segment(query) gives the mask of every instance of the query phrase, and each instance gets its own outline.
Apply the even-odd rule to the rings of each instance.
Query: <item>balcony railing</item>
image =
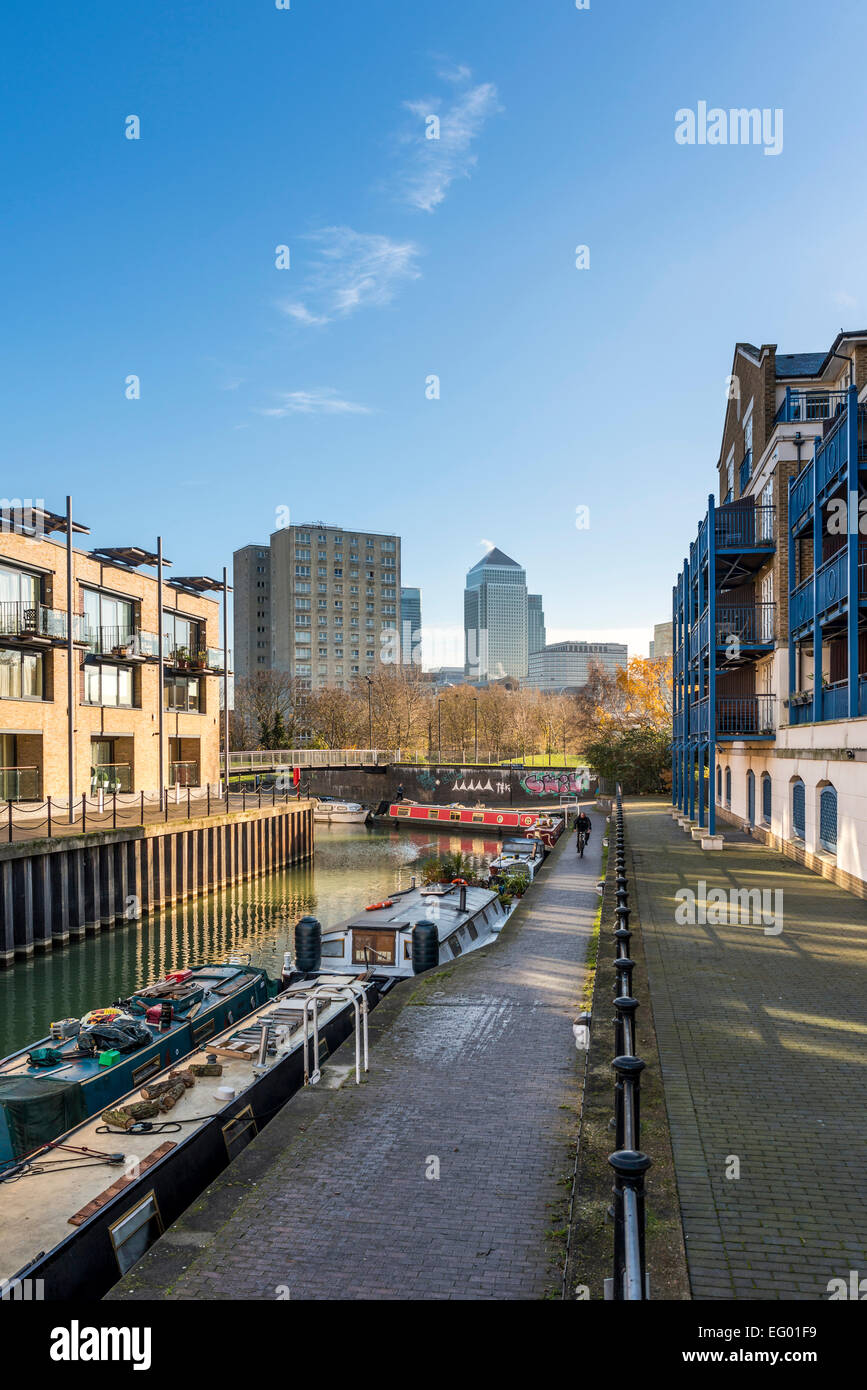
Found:
[[[36,767],[10,767],[0,769],[0,800],[7,801],[38,800],[39,796],[40,768]]]
[[[96,795],[101,791],[109,793],[132,792],[132,772],[129,764],[98,764],[91,767],[91,794]]]
[[[181,787],[196,787],[200,786],[199,777],[199,765],[197,761],[182,761],[178,762],[171,762],[170,766],[169,785]]]
[[[720,508],[715,513],[717,549],[734,550],[774,549],[776,507],[772,504],[750,504],[749,500],[742,503],[738,502]]]
[[[89,646],[95,655],[112,655],[120,659],[131,659],[145,657],[156,657],[158,653],[158,638],[156,634],[133,628],[111,626],[89,630],[87,636]]]
[[[808,391],[803,389],[787,387],[785,399],[781,404],[775,417],[775,423],[788,423],[829,420],[846,410],[848,391]]]
[[[748,449],[739,467],[739,485],[740,493],[743,494],[752,472],[752,450]]]
[[[0,602],[0,635],[25,639],[29,637],[53,640],[66,640],[68,631],[67,615],[64,611],[52,609],[40,604],[34,605],[13,601]],[[76,641],[86,640],[84,620],[80,615],[73,615],[73,636]]]
[[[815,571],[813,576],[816,592],[816,604],[819,614],[822,615],[846,602],[848,594],[848,548],[842,548]]]
[[[751,604],[720,604],[717,609],[716,620],[716,640],[719,647],[727,647],[734,641],[748,646],[771,645],[775,636],[776,606],[775,602],[758,602]]]
[[[718,735],[732,737],[766,736],[774,732],[775,722],[775,698],[773,694],[732,697],[716,697],[716,731]]]
[[[811,508],[813,497],[813,465],[811,460],[789,484],[789,525],[794,530],[798,530],[804,518]]]

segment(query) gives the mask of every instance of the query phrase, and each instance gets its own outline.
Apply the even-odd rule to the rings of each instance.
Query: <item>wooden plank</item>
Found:
[[[128,1186],[137,1181],[140,1174],[157,1162],[177,1145],[173,1142],[166,1141],[139,1163],[136,1175],[126,1175],[119,1179],[67,1220],[69,1225],[80,1226],[123,1191]]]

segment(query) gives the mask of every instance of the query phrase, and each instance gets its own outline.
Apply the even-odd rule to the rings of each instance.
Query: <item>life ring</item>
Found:
[[[373,911],[390,907],[394,904],[392,900],[388,900],[370,905],[364,910],[368,911]]]
[[[458,885],[467,886],[467,880],[460,878],[456,878],[451,881],[453,886]]]

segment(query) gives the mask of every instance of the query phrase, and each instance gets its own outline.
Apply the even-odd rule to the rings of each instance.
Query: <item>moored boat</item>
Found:
[[[370,810],[360,803],[320,798],[314,803],[313,816],[315,822],[336,823],[365,824],[371,815]]]
[[[0,1060],[0,1173],[21,1155],[53,1139],[73,1125],[101,1111],[134,1086],[141,1086],[166,1066],[176,1064],[200,1044],[266,1001],[273,989],[264,970],[237,960],[176,970],[109,1007],[93,1010],[81,1019],[66,1019],[52,1025],[49,1035]]]
[[[323,934],[316,918],[304,918],[295,929],[296,951],[295,973],[309,974],[320,969],[349,975],[366,968],[384,991],[400,978],[407,978],[494,942],[513,908],[502,903],[497,891],[456,880],[449,883],[436,883],[392,893],[383,901],[369,905],[335,929]],[[287,963],[285,983],[296,977]]]
[[[39,1295],[49,1300],[100,1296],[136,1263],[157,1238],[244,1148],[301,1086],[318,1080],[321,1063],[355,1029],[355,1081],[367,1067],[367,1014],[380,998],[378,988],[363,971],[350,975],[321,974],[316,979],[299,982],[193,1052],[180,1069],[167,1067],[154,1075],[145,1088],[149,1095],[179,1096],[151,1119],[134,1120],[141,1091],[117,1098],[105,1117],[95,1116],[64,1133],[61,1141],[40,1148],[0,1175],[0,1269],[8,1275],[6,1289],[25,1279],[43,1282]]]
[[[514,874],[521,874],[531,882],[544,861],[545,851],[541,839],[514,839],[504,840],[500,855],[490,861],[488,868],[490,881],[494,884]]]

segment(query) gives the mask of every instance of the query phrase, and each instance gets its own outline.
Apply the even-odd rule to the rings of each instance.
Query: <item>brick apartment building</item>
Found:
[[[22,510],[5,504],[0,513],[0,798],[18,800],[67,799],[69,787],[69,751],[72,746],[73,792],[75,797],[100,791],[157,793],[160,789],[159,630],[163,629],[163,786],[216,784],[220,778],[221,683],[227,662],[219,640],[219,604],[205,593],[223,586],[202,576],[162,583],[162,620],[159,577],[139,570],[157,566],[157,555],[132,547],[89,551],[71,547],[72,591],[68,591],[66,517],[38,509]],[[68,688],[70,623],[72,634],[73,715],[70,730]],[[73,524],[73,534],[87,534],[87,527]]]
[[[749,825],[756,836],[861,895],[867,896],[867,520],[867,331],[841,333],[825,351],[781,355],[773,345],[736,345],[718,469],[718,502],[712,497],[673,590],[674,654],[674,801],[712,834],[718,819]]]
[[[401,538],[314,523],[283,527],[272,534],[269,543],[250,544],[233,553],[234,625],[237,676],[244,677],[272,669],[294,676],[300,689],[314,691],[330,686],[349,688],[356,681],[374,673],[382,660],[400,661],[399,640],[401,576]]]

